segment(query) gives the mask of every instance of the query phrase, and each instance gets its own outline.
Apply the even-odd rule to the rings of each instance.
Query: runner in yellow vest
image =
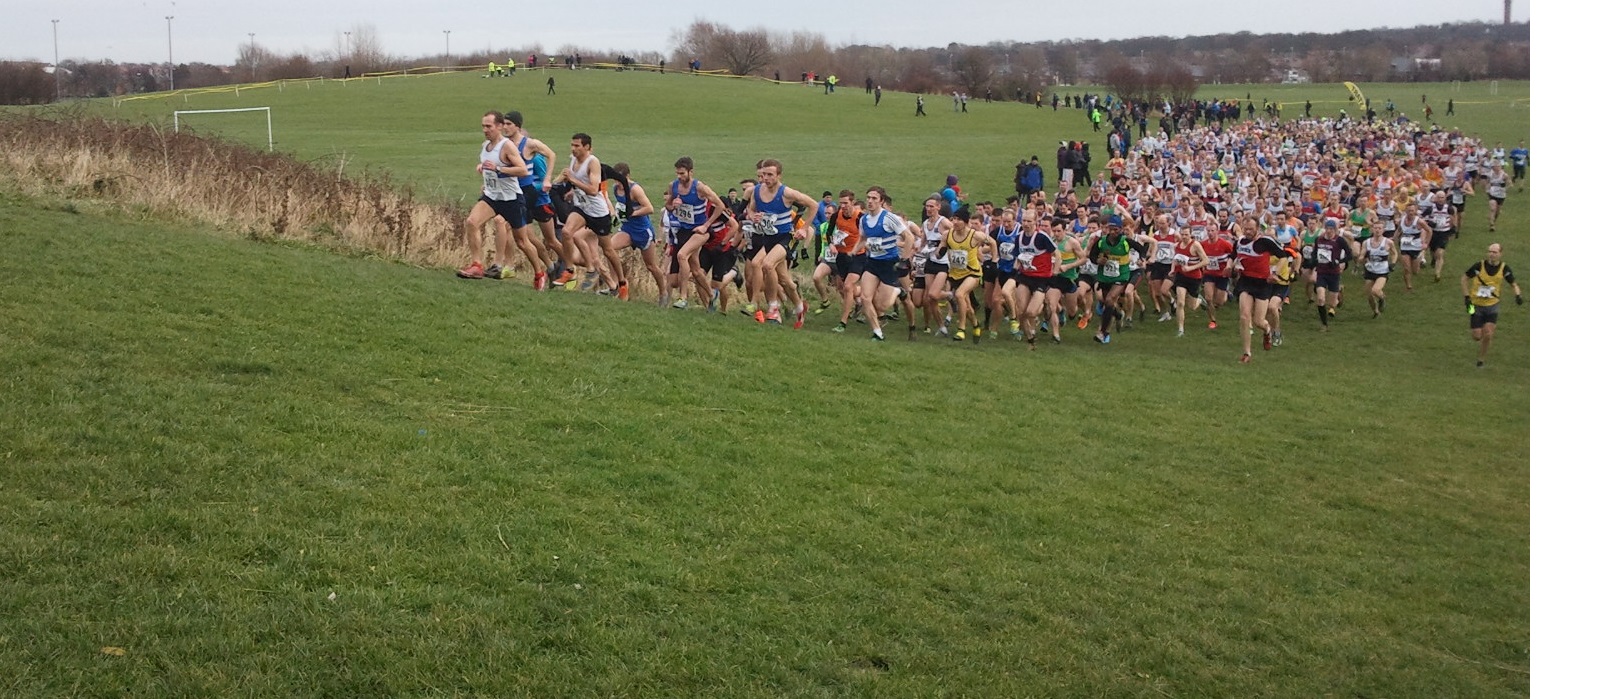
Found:
[[[1519,306],[1523,303],[1522,293],[1509,266],[1502,262],[1502,247],[1498,243],[1489,245],[1485,259],[1470,266],[1461,281],[1465,304],[1470,315],[1470,327],[1473,339],[1479,343],[1476,365],[1481,368],[1495,333],[1503,287],[1509,285]]]

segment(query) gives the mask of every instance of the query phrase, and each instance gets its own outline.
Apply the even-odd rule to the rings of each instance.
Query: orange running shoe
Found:
[[[761,324],[765,323],[766,318],[765,311],[757,310],[754,314],[754,318],[756,323]]]
[[[467,266],[457,270],[457,276],[464,279],[483,279],[485,276],[485,271],[480,261],[474,261]]]
[[[618,291],[618,298],[623,301],[629,300],[629,285],[625,282],[621,282]]]

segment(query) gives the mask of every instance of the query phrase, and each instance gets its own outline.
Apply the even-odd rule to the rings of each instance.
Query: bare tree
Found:
[[[754,29],[743,31],[726,31],[714,37],[711,55],[715,61],[726,66],[731,73],[738,75],[749,75],[763,70],[772,63],[773,53],[771,39],[765,29]]]
[[[1036,90],[1054,82],[1049,70],[1045,52],[1039,46],[1026,46],[1019,50],[1016,57],[1012,63],[1013,70],[1019,74],[1027,90]]]
[[[1118,98],[1126,101],[1137,100],[1144,96],[1145,88],[1145,75],[1125,60],[1104,68],[1103,77],[1104,82]]]
[[[719,34],[728,30],[727,28],[698,18],[683,30],[674,30],[672,37],[674,48],[672,61],[676,64],[685,64],[697,59],[708,59],[712,56],[714,39]]]
[[[786,36],[775,36],[772,40],[774,57],[772,65],[791,80],[798,78],[801,73],[807,71],[816,71],[826,74],[837,70],[834,64],[833,53],[826,40],[821,34],[800,31],[796,31]]]
[[[55,94],[54,82],[51,76],[45,72],[43,63],[0,61],[0,104],[15,105],[43,104],[53,101]]]
[[[354,72],[360,73],[386,70],[391,68],[392,60],[383,50],[381,40],[375,27],[370,24],[358,24],[348,31],[346,62]]]
[[[989,50],[978,47],[968,47],[959,51],[952,62],[952,73],[957,84],[968,94],[982,94],[984,88],[990,87],[995,75],[995,69],[993,55]]]

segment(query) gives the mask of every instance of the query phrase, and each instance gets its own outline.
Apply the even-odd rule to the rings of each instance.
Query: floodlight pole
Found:
[[[450,68],[451,59],[450,54],[450,38],[451,30],[442,30],[445,38],[446,52],[445,51],[446,64],[446,70]]]
[[[344,31],[345,41],[345,58],[348,63],[353,53],[353,46],[351,40],[351,31]]]
[[[61,97],[61,85],[59,61],[59,52],[58,27],[59,19],[52,19],[52,32],[54,51],[54,57],[53,70],[55,81],[55,101],[60,101]]]
[[[254,32],[248,33],[251,43],[252,77],[252,82],[257,81],[257,69],[258,59]]]
[[[166,16],[169,50],[169,59],[168,63],[169,77],[169,91],[175,90],[175,68],[173,60],[172,37],[172,30],[171,23],[175,16]]]

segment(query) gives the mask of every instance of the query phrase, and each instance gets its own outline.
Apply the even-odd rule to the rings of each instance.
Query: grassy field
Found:
[[[606,162],[627,161],[654,196],[673,177],[672,164],[682,154],[696,158],[698,174],[723,191],[753,174],[756,160],[774,156],[784,162],[786,181],[809,193],[879,184],[898,196],[921,197],[942,187],[945,174],[958,173],[971,200],[1001,200],[1011,193],[1015,162],[1037,154],[1049,172],[1059,140],[1083,140],[1095,145],[1095,167],[1104,162],[1104,134],[1095,134],[1082,111],[1040,109],[1014,102],[970,103],[968,114],[953,113],[948,97],[929,96],[926,118],[916,118],[913,95],[885,92],[881,106],[862,90],[842,87],[830,96],[815,88],[702,76],[557,70],[522,72],[511,78],[486,79],[470,74],[326,82],[219,94],[95,104],[111,113],[171,128],[173,110],[272,106],[277,145],[307,159],[358,169],[381,168],[428,191],[450,198],[476,197],[475,148],[480,141],[479,119],[486,109],[523,111],[530,133],[551,145],[564,167],[569,136],[582,130],[595,138],[595,153]],[[1511,145],[1527,135],[1529,82],[1501,82],[1492,95],[1488,83],[1466,83],[1455,92],[1449,84],[1371,84],[1362,90],[1381,109],[1386,99],[1419,120],[1423,95],[1435,104],[1438,122]],[[1298,116],[1309,99],[1317,116],[1353,106],[1343,85],[1202,85],[1196,97],[1282,102],[1286,113]],[[265,146],[265,118],[259,113],[188,116],[186,124]],[[1458,117],[1443,118],[1445,99],[1457,101]],[[557,96],[545,96],[545,76],[557,78]]]
[[[1525,696],[1529,690],[1529,313],[1509,308],[1488,370],[1475,370],[1454,283],[1395,293],[1384,319],[1342,316],[1325,336],[1297,295],[1284,346],[1241,368],[1231,326],[1177,340],[1162,324],[1142,324],[1103,348],[1073,330],[1066,346],[1027,353],[1016,343],[865,342],[863,331],[792,330],[575,294],[534,294],[518,283],[460,282],[443,273],[168,223],[102,216],[93,202],[0,197],[0,686],[6,695],[261,696]],[[782,157],[801,188],[932,188],[943,171],[961,172],[979,198],[1000,196],[1015,158],[1089,132],[1079,120],[1009,104],[915,121],[903,96],[874,111],[864,96],[701,79],[691,100],[679,88],[695,77],[557,72],[561,99],[614,105],[579,122],[523,104],[550,133],[590,130],[603,158],[633,158],[663,172],[680,152],[694,153],[714,185],[733,180],[762,154]],[[282,145],[309,159],[337,152],[439,192],[472,191],[464,163],[477,113],[542,85],[538,74],[512,80],[443,77],[285,91],[273,109]],[[1512,266],[1525,270],[1528,192],[1513,192],[1501,231]],[[1527,109],[1502,106],[1462,126],[1506,142],[1526,134]],[[793,119],[761,132],[750,104],[774,104]],[[1270,88],[1335,104],[1343,87]],[[1458,265],[1489,238],[1470,218]],[[719,114],[710,130],[690,129],[700,106]]]

